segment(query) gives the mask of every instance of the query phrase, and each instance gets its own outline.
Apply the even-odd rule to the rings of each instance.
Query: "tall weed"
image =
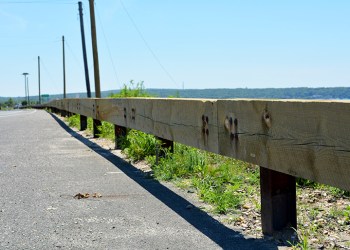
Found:
[[[152,135],[146,134],[140,131],[134,130],[130,130],[127,135],[124,139],[122,145],[123,150],[129,157],[135,161],[143,160],[144,159],[148,156],[155,156],[157,152],[157,150],[160,146],[160,142],[157,138]]]
[[[114,129],[114,125],[108,122],[102,121],[100,126],[99,127],[100,134],[99,135],[100,137],[112,140],[116,139],[115,138]]]
[[[76,114],[75,114],[71,116],[66,119],[68,121],[68,125],[71,127],[79,128],[80,126],[80,115]]]

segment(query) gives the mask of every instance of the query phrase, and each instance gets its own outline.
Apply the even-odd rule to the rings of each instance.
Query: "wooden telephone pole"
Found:
[[[85,76],[87,92],[87,97],[90,98],[91,98],[91,93],[89,76],[88,67],[86,50],[85,35],[84,28],[83,15],[82,2],[80,1],[78,2],[79,8],[80,24],[81,30],[82,44],[83,56],[84,64]]]
[[[90,12],[91,30],[92,46],[93,52],[94,70],[95,90],[95,97],[97,98],[101,98],[100,83],[99,64],[98,54],[97,41],[96,29],[95,18],[94,4],[94,0],[89,0]]]
[[[89,0],[90,14],[91,29],[92,47],[93,52],[94,70],[95,90],[95,97],[97,98],[101,98],[100,82],[99,65],[98,54],[97,43],[96,26],[95,21],[94,0]],[[101,127],[101,121],[94,119],[93,124],[94,129],[93,133],[95,138],[99,136],[97,135],[100,134],[99,127],[100,125]]]
[[[39,92],[39,104],[41,104],[41,93],[40,78],[40,56],[38,56],[38,78]]]
[[[63,56],[63,98],[66,98],[66,78],[65,63],[65,43],[64,36],[62,36],[62,40]]]

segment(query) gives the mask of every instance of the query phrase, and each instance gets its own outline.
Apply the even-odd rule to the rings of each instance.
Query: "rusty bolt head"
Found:
[[[224,123],[225,129],[228,131],[230,131],[230,124],[229,119],[230,118],[226,117]]]
[[[270,113],[266,110],[264,110],[263,117],[263,119],[265,123],[268,128],[271,128],[272,124],[271,117]]]

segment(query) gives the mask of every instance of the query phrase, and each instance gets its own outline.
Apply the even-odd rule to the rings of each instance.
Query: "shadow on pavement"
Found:
[[[156,180],[145,177],[138,169],[112,153],[74,131],[54,115],[52,113],[51,115],[65,131],[66,130],[69,134],[77,139],[94,151],[109,161],[116,166],[128,176],[159,200],[170,208],[189,223],[213,241],[223,249],[279,249],[273,242],[260,239],[245,239],[243,235],[225,226],[200,209],[194,206],[192,209],[187,209],[188,205],[193,205],[188,201],[175,193]]]

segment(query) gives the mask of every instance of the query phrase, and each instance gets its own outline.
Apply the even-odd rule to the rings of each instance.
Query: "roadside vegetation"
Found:
[[[200,200],[205,204],[202,209],[213,214],[222,221],[241,228],[245,233],[255,236],[261,236],[260,217],[260,202],[259,167],[254,165],[187,146],[174,142],[174,152],[161,148],[161,142],[155,137],[136,130],[128,130],[127,134],[120,142],[121,148],[128,158],[135,162],[140,161],[146,161],[151,167],[155,179],[163,181],[169,181],[188,192],[197,194]],[[350,193],[336,188],[323,185],[299,178],[297,182],[298,210],[298,234],[299,242],[291,243],[293,249],[336,248],[350,249]],[[142,82],[136,84],[132,82],[119,92],[110,96],[114,98],[127,97],[144,97],[149,96],[145,90]],[[102,122],[100,129],[102,138],[114,140],[114,126],[107,122]],[[79,127],[79,115],[73,115],[67,119],[69,126]],[[88,131],[92,132],[92,119],[88,118]],[[159,158],[156,154],[164,150],[165,157]]]

